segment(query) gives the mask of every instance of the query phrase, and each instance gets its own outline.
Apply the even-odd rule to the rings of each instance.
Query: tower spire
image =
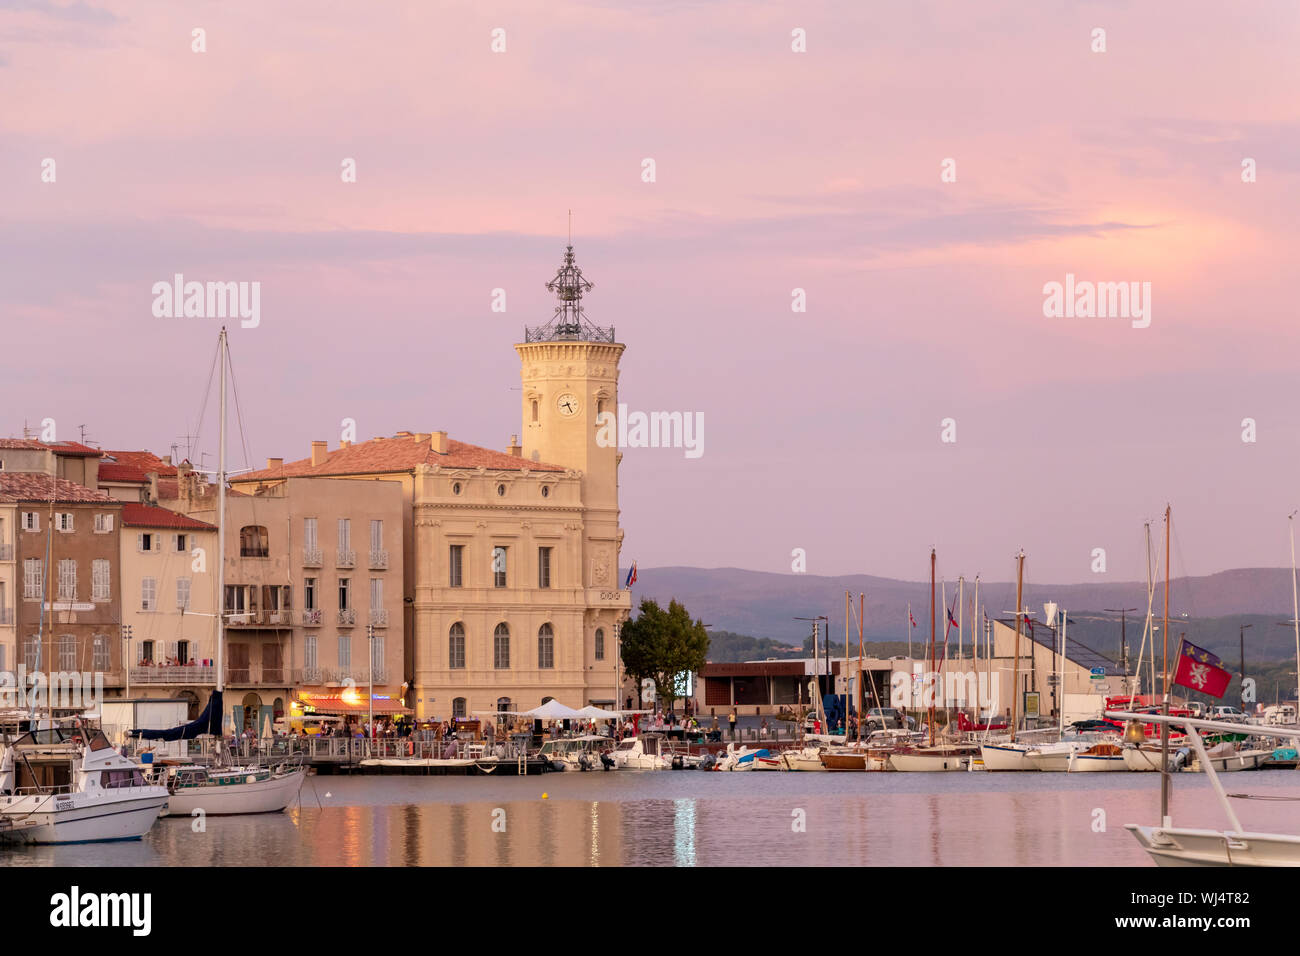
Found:
[[[614,329],[598,327],[587,320],[582,307],[582,296],[594,288],[594,284],[585,278],[580,267],[576,264],[571,238],[571,222],[570,218],[570,244],[566,246],[563,262],[552,280],[546,284],[547,290],[555,294],[559,304],[555,308],[551,321],[542,327],[525,327],[525,342],[535,342],[565,340],[572,341],[615,342]]]

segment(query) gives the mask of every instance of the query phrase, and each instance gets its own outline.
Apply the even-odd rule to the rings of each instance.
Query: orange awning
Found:
[[[301,705],[301,712],[329,715],[368,715],[372,709],[372,704],[365,696],[319,695],[300,694],[296,702]],[[390,716],[414,714],[412,710],[403,706],[398,698],[383,697],[376,695],[373,700],[373,714]]]

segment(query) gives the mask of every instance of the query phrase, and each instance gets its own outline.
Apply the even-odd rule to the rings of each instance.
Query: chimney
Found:
[[[169,466],[173,464],[171,455],[166,455],[168,456],[163,456],[162,460]]]
[[[311,465],[315,466],[325,463],[327,456],[327,449],[328,445],[327,441],[313,441],[311,444]]]
[[[447,431],[436,431],[431,434],[430,446],[433,451],[443,455],[447,453]]]
[[[281,457],[272,458],[268,457],[266,466],[268,470],[275,469],[282,469],[283,465],[283,458]]]
[[[510,439],[510,444],[508,448],[508,453],[514,457],[522,457],[522,448],[518,441],[518,435],[512,435]]]
[[[146,493],[146,504],[157,505],[159,498],[159,474],[155,471],[146,473],[148,487]]]

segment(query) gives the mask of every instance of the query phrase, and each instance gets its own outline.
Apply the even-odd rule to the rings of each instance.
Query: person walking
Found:
[[[737,716],[734,706],[733,706],[728,717],[731,737],[734,741],[736,732]]]

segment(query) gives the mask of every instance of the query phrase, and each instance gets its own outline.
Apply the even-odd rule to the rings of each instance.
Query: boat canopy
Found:
[[[162,730],[134,729],[129,732],[132,736],[147,740],[175,741],[193,739],[201,735],[221,736],[223,712],[222,707],[222,692],[214,690],[198,720],[182,725]]]

